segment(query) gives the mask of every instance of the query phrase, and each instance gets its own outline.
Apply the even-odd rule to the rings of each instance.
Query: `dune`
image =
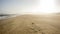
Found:
[[[60,15],[56,16],[58,15],[20,15],[22,16],[17,16],[15,17],[2,20],[0,20],[0,34],[60,34],[60,20],[59,22],[60,18]]]

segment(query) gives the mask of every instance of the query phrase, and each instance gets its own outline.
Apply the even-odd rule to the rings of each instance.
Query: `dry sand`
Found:
[[[42,15],[20,15],[22,16],[18,16],[16,17],[3,20],[0,20],[0,34],[60,34],[60,15],[44,15],[46,16]]]

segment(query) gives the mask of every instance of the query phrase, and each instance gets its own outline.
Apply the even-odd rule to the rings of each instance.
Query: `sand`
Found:
[[[15,17],[2,20],[0,20],[0,34],[60,34],[60,15],[20,15],[22,16],[17,16]]]

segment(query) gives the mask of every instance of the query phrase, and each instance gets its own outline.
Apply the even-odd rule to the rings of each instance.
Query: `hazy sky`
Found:
[[[55,4],[55,1],[53,0],[0,0],[1,5],[0,8],[1,6],[0,13],[11,13],[15,14],[16,12],[16,14],[29,13],[48,13],[57,12],[57,8]]]

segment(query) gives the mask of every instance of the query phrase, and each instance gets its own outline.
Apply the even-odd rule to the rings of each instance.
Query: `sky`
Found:
[[[10,14],[20,14],[29,13],[36,14],[45,13],[49,13],[58,12],[58,10],[55,0],[0,0],[0,6],[1,4],[0,8],[1,7],[0,11],[0,15],[1,13],[5,14],[3,13]]]

